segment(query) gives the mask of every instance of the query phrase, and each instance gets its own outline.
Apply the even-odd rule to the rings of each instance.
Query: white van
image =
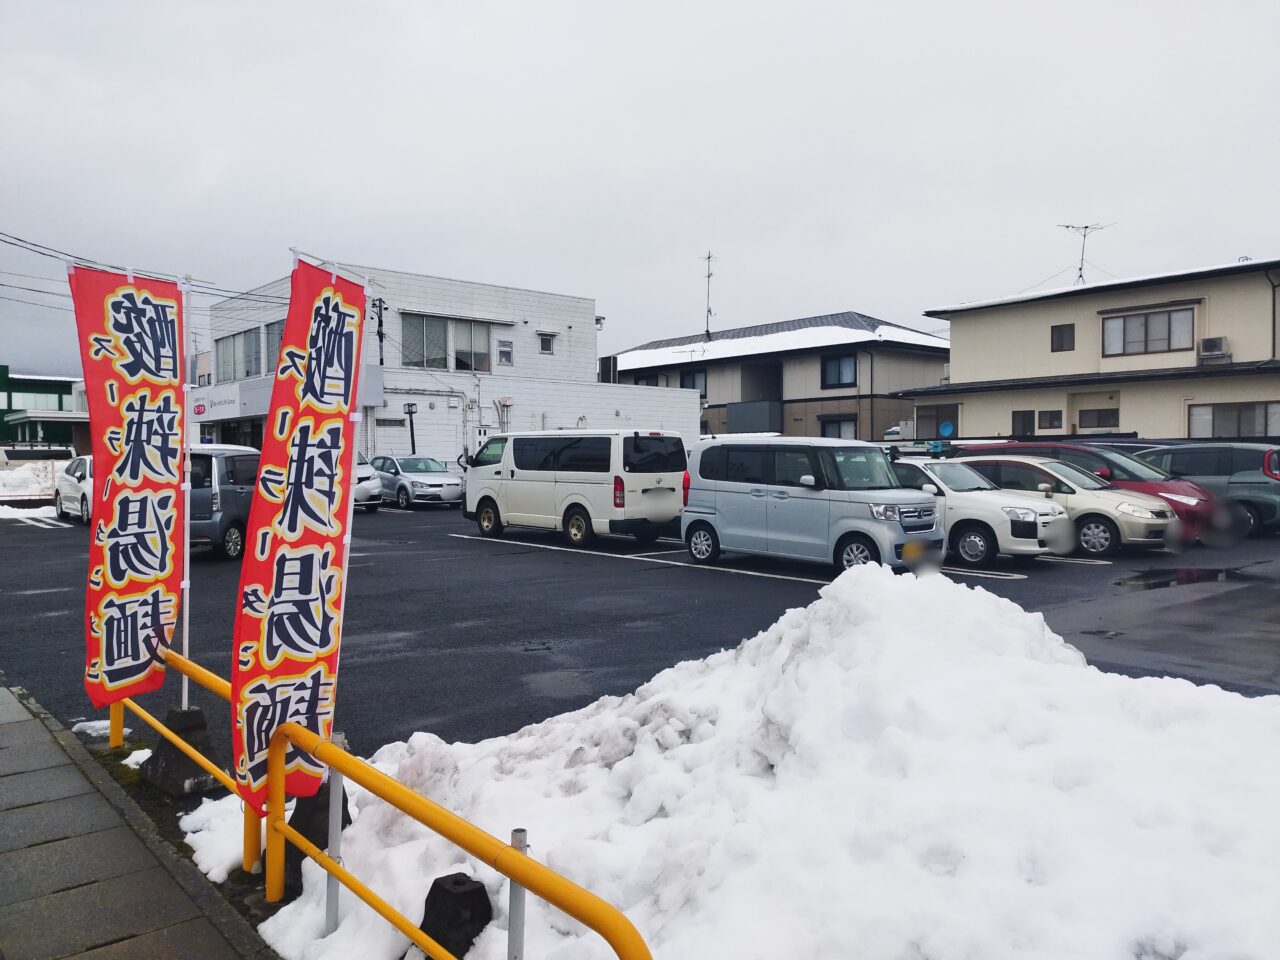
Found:
[[[691,487],[682,519],[682,534],[692,558],[697,563],[714,563],[722,550],[769,555],[832,564],[839,570],[874,561],[898,568],[941,562],[944,542],[932,495],[901,487],[884,452],[874,445],[853,440],[793,437],[755,438],[728,435],[695,445],[690,456]]]
[[[572,545],[583,546],[597,534],[631,534],[642,542],[652,542],[680,515],[687,498],[688,479],[685,447],[679,434],[658,430],[632,431],[565,430],[493,435],[468,462],[464,516],[476,520],[482,536],[497,536],[509,524],[563,531]]]

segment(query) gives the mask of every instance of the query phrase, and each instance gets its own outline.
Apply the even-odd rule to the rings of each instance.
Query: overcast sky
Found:
[[[1074,264],[1079,242],[1056,223],[1118,222],[1089,241],[1095,280],[1278,255],[1280,3],[1174,2],[963,3],[558,2],[42,3],[0,5],[0,231],[108,262],[186,274],[240,290],[288,273],[290,245],[338,260],[593,297],[606,320],[601,352],[702,329],[705,251],[714,251],[713,309],[720,329],[848,309],[932,330],[923,309],[1019,292]],[[50,372],[77,371],[70,313],[0,300],[0,363]],[[0,245],[0,282],[64,291],[62,275],[62,265]],[[67,305],[69,301],[0,286],[0,295]],[[1044,286],[1070,284],[1071,271]]]

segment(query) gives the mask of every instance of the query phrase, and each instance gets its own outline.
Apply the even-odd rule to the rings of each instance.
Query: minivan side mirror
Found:
[[[1110,480],[1112,475],[1112,474],[1108,466],[1101,466],[1093,471],[1096,476],[1104,480]]]
[[[810,474],[805,474],[800,477],[799,480],[800,485],[805,487],[812,488],[816,488],[816,480],[814,476]]]
[[[935,496],[938,496],[940,492],[938,486],[932,483],[925,483],[920,488],[922,492]]]
[[[1051,498],[1053,494],[1053,490],[1051,485],[1047,483],[1042,483],[1037,486],[1037,489],[1047,498]]]

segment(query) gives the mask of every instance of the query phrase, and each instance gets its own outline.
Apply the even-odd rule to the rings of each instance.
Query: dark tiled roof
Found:
[[[916,334],[920,331],[851,311],[797,319],[718,331],[712,330],[711,342],[769,335],[817,327],[840,327],[872,333],[879,327],[885,326],[908,330]],[[687,336],[657,340],[645,343],[625,351],[652,349],[694,344],[706,342],[705,334],[696,334]]]

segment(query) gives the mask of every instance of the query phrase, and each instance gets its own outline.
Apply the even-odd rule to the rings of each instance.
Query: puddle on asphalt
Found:
[[[1262,582],[1265,578],[1243,572],[1238,568],[1178,568],[1174,569],[1153,569],[1144,571],[1112,581],[1115,585],[1136,590],[1148,590],[1212,582]]]

